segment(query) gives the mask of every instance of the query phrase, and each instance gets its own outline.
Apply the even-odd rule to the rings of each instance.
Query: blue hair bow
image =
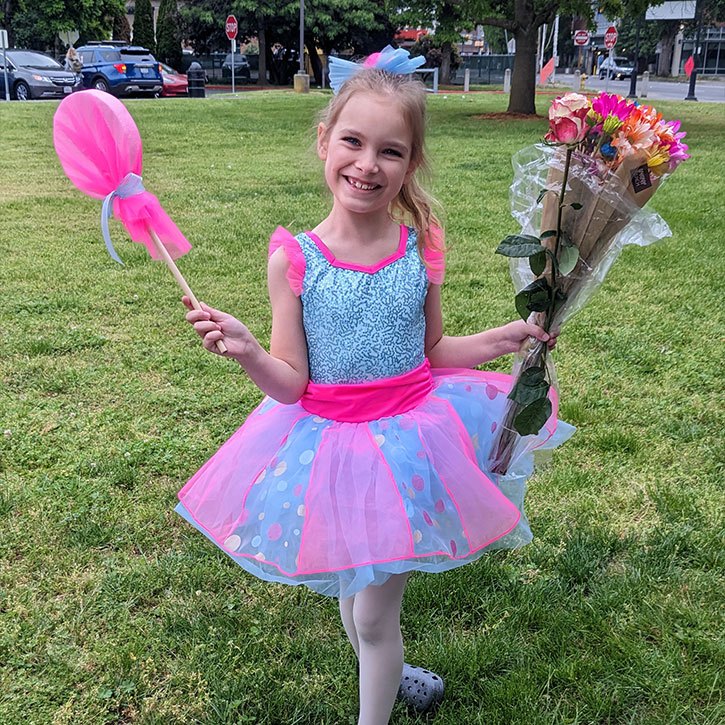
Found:
[[[417,69],[425,64],[425,56],[419,56],[412,58],[407,50],[401,48],[395,49],[388,45],[381,52],[372,54],[361,64],[348,61],[333,56],[329,58],[329,71],[330,85],[334,93],[337,94],[341,86],[351,77],[365,68],[372,67],[393,74],[407,75],[412,73]]]

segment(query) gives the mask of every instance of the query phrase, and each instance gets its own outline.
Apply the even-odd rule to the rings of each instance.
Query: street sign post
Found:
[[[236,39],[238,31],[238,23],[236,18],[234,15],[230,15],[226,18],[225,25],[225,32],[231,43],[231,69],[232,93],[235,93],[235,66],[236,44]]]
[[[584,46],[588,45],[590,39],[590,35],[589,31],[585,30],[577,30],[574,34],[574,44],[577,46]]]
[[[10,100],[10,96],[8,76],[7,59],[6,51],[8,47],[8,34],[6,29],[0,29],[0,45],[2,49],[3,59],[3,68],[4,80],[5,98],[6,102]]]
[[[604,36],[604,40],[605,48],[609,50],[609,65],[607,72],[605,90],[608,92],[609,81],[612,74],[612,68],[614,61],[614,54],[613,50],[617,42],[618,36],[618,32],[615,26],[609,26]]]
[[[610,26],[605,33],[604,38],[604,43],[606,48],[611,51],[615,46],[617,42],[618,36],[618,32],[615,26]]]
[[[580,29],[575,31],[573,40],[578,49],[578,60],[577,65],[580,71],[581,70],[582,64],[583,48],[589,44],[590,38],[590,33],[585,29]]]

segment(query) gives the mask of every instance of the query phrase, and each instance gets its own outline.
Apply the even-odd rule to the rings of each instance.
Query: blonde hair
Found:
[[[436,199],[421,186],[416,176],[419,172],[430,173],[425,145],[426,107],[426,93],[424,85],[406,75],[393,74],[373,68],[364,68],[346,81],[319,117],[319,121],[324,124],[326,137],[337,121],[343,108],[353,95],[363,93],[387,96],[400,107],[412,138],[410,161],[413,171],[405,182],[396,198],[391,202],[390,213],[399,222],[409,224],[416,230],[418,251],[422,259],[425,246],[444,252],[441,222],[433,210],[440,206]]]

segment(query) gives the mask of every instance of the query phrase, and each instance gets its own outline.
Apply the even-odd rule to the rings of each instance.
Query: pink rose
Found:
[[[590,103],[587,97],[576,93],[568,93],[563,96],[554,100],[549,110],[549,130],[545,136],[546,140],[556,143],[569,144],[575,144],[581,142],[587,134],[589,127],[585,120],[590,108]]]

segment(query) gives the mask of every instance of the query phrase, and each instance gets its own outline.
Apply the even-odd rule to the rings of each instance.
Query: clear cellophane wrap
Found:
[[[612,171],[591,157],[574,152],[571,160],[561,222],[562,233],[579,249],[579,260],[571,273],[558,277],[557,286],[567,297],[557,308],[548,327],[559,331],[567,321],[584,306],[601,284],[623,248],[630,244],[644,246],[671,235],[669,227],[658,213],[643,208],[667,175],[657,176],[646,168],[643,157],[634,155],[624,159],[616,170]],[[540,144],[523,149],[513,157],[514,179],[510,189],[512,214],[521,226],[521,234],[537,236],[548,230],[555,230],[566,155],[565,148]],[[510,400],[490,457],[491,472],[504,474],[520,455],[536,443],[536,436],[519,436],[512,424],[521,406]],[[546,344],[529,337],[516,356],[513,373],[516,380],[527,368],[544,366],[550,384],[556,388],[556,377],[553,362],[546,352]],[[516,293],[535,280],[527,258],[511,258],[509,263]],[[528,320],[544,327],[546,312],[535,312]],[[556,236],[547,236],[541,243],[553,252],[556,244]],[[541,276],[550,277],[550,260]],[[536,200],[543,189],[549,190],[540,202]],[[577,210],[570,204],[582,204]]]

